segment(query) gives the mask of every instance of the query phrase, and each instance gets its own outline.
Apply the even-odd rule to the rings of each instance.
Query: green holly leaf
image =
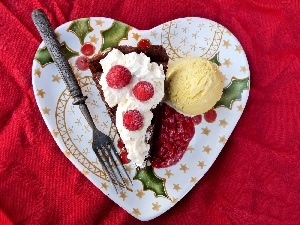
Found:
[[[101,48],[101,52],[102,51],[108,48],[118,46],[120,41],[128,38],[128,33],[131,27],[123,23],[116,21],[114,21],[111,27],[108,29],[104,31],[101,31],[101,34],[103,39],[103,43]]]
[[[90,25],[90,19],[86,18],[88,19],[81,19],[73,21],[67,30],[68,32],[72,32],[73,33],[78,37],[81,44],[82,45],[84,44],[84,40],[88,33],[92,32],[94,30]]]
[[[35,55],[34,59],[38,61],[41,66],[44,67],[49,64],[54,62],[47,48],[45,47],[43,48],[38,50]],[[73,57],[79,55],[79,53],[73,50],[69,47],[68,48],[67,44],[64,42],[61,43],[62,50],[65,56],[68,60]]]
[[[142,182],[143,186],[143,190],[149,190],[153,191],[155,196],[162,196],[168,198],[170,198],[169,197],[166,192],[165,187],[165,183],[166,179],[165,178],[161,178],[156,175],[152,166],[147,166],[146,168],[137,170],[136,174],[133,179],[135,180],[139,180]]]
[[[214,63],[219,66],[222,64],[219,62],[219,52],[217,53],[211,58],[208,60],[211,61],[213,63]]]
[[[239,79],[234,77],[231,79],[231,83],[228,86],[223,89],[223,92],[221,97],[219,101],[215,104],[214,108],[221,107],[221,106],[231,109],[233,102],[236,101],[241,100],[241,96],[243,91],[249,89],[249,77],[243,79]]]

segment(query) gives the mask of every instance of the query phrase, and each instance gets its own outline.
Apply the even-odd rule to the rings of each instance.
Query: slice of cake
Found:
[[[156,118],[155,108],[164,96],[164,87],[165,73],[169,59],[164,48],[158,45],[152,45],[145,49],[139,47],[123,46],[119,46],[106,53],[89,60],[89,67],[93,75],[94,80],[107,109],[112,121],[116,126],[119,134],[128,152],[128,158],[137,166],[142,168],[145,164],[145,160],[151,150],[153,133]]]

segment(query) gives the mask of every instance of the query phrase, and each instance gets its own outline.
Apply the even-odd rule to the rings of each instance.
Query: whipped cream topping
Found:
[[[117,49],[113,49],[104,59],[100,60],[103,72],[99,82],[102,87],[105,99],[109,106],[112,107],[118,105],[116,113],[116,126],[126,148],[128,152],[128,157],[137,167],[143,167],[145,162],[145,158],[148,154],[150,147],[150,145],[145,142],[146,130],[150,126],[153,115],[150,110],[156,107],[159,102],[161,101],[164,96],[164,83],[165,77],[162,66],[154,62],[150,63],[150,58],[143,53],[138,54],[134,52],[128,54],[124,54]],[[126,67],[131,72],[132,76],[130,83],[126,86],[120,89],[116,89],[109,87],[106,81],[106,76],[110,69],[116,65],[121,65]],[[123,115],[127,110],[139,110],[143,117],[143,125],[138,131],[130,131],[123,126]],[[154,94],[152,98],[143,102],[136,99],[132,92],[133,87],[140,81],[146,81],[152,84],[154,90]]]

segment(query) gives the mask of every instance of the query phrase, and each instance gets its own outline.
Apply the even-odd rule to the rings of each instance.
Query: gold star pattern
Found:
[[[74,133],[73,129],[73,125],[72,128],[68,128],[68,132],[71,134]]]
[[[206,152],[208,155],[210,153],[211,149],[208,144],[207,146],[203,146],[203,152]]]
[[[180,166],[180,170],[182,170],[185,174],[186,172],[189,168],[185,165],[187,164],[180,164],[181,168]]]
[[[204,28],[205,24],[202,23],[198,25],[198,29],[199,27],[201,31],[202,28]]]
[[[220,124],[219,122],[219,126],[222,126],[224,128],[229,124],[227,122],[224,118],[223,120],[219,120]]]
[[[88,151],[88,148],[84,148],[83,150],[83,154],[87,155],[87,154],[91,153]],[[97,162],[97,164],[98,164],[98,163]]]
[[[203,169],[205,165],[204,162],[205,161],[198,161],[198,165],[196,166],[198,166],[202,169]]]
[[[215,28],[215,24],[211,23],[210,23],[209,28],[210,26],[211,30],[212,32]]]
[[[51,132],[51,133],[53,137],[57,138],[57,137],[59,133],[60,132],[58,132],[54,130]]]
[[[121,191],[123,192],[121,192],[119,197],[123,199],[123,201],[128,197],[125,192]]]
[[[100,19],[98,20],[96,20],[96,25],[102,26],[104,22]]]
[[[106,183],[101,183],[101,187],[105,189],[106,191],[108,187],[108,185]]]
[[[191,44],[191,48],[194,52],[195,51],[197,46],[195,45],[197,44],[193,44],[192,46]]]
[[[197,182],[197,178],[195,177],[191,177],[190,183],[191,182],[192,183],[196,183]]]
[[[153,205],[152,209],[156,211],[160,211],[159,210],[161,206],[161,205],[158,204],[158,202],[154,203],[152,203],[152,207]]]
[[[193,36],[191,37],[195,37],[193,38],[197,39],[197,36],[199,31],[197,31],[191,35]]]
[[[93,118],[94,122],[97,123],[99,122],[99,118],[98,115],[95,115]]]
[[[69,158],[71,153],[69,152],[71,151],[67,150],[63,153],[67,156],[65,157],[68,157]]]
[[[193,18],[189,18],[186,20],[190,23],[188,24],[191,24],[193,20],[191,19]]]
[[[61,77],[58,75],[52,75],[53,78],[52,81],[53,82],[61,83],[60,82]]]
[[[183,43],[184,47],[187,41],[187,38],[185,37],[186,38],[181,38],[180,44],[181,43]]]
[[[145,194],[143,190],[138,190],[136,194],[136,196],[140,198],[140,199],[143,198],[143,197]]]
[[[224,63],[222,63],[228,67],[233,64],[231,63],[230,59],[225,59]]]
[[[43,114],[47,114],[50,115],[50,109],[49,109],[46,107],[42,109]]]
[[[82,142],[82,139],[83,135],[78,135],[76,136],[78,137],[73,139],[77,141],[80,143]]]
[[[202,130],[202,134],[204,134],[208,136],[210,132],[210,131],[207,126],[205,128],[201,128]]]
[[[69,113],[75,115],[74,106],[71,106],[70,110],[68,110]]]
[[[222,138],[220,135],[219,139],[219,143],[225,144],[227,140],[223,134]]]
[[[90,173],[88,171],[84,170],[82,170],[82,174],[85,176],[86,176]]]
[[[174,175],[173,174],[171,171],[171,170],[166,169],[166,171],[164,175],[168,177],[169,178]]]
[[[88,38],[90,38],[90,42],[93,43],[97,44],[97,43],[99,39],[99,38],[96,37],[95,34],[92,36]]]
[[[196,150],[191,146],[189,146],[188,145],[187,150],[191,151],[189,152],[192,153],[194,151],[192,150]]]
[[[174,196],[171,200],[171,201],[174,205],[178,200],[178,198],[174,198]]]
[[[243,107],[244,106],[241,105],[237,106],[238,111],[241,111],[242,113],[243,109]]]
[[[140,36],[138,33],[132,33],[132,37],[138,41],[138,40]]]
[[[224,39],[223,44],[223,46],[227,47],[226,48],[227,50],[230,45],[231,47],[231,45],[229,41],[225,41]]]
[[[181,188],[179,184],[173,184],[173,189],[177,191],[178,192]]]
[[[188,52],[184,52],[183,54],[186,58],[190,53],[190,51],[186,51]]]
[[[44,98],[45,93],[46,94],[43,90],[44,89],[37,89],[37,96],[41,96],[39,97]]]
[[[134,214],[136,216],[142,215],[141,214],[138,208],[133,208],[132,214]]]
[[[244,73],[246,73],[247,70],[245,66],[241,66],[240,68],[242,69],[240,71]]]
[[[130,181],[128,180],[130,179],[124,178],[124,181],[126,185],[129,185]],[[119,165],[119,163],[116,164]],[[128,190],[129,190],[129,189],[128,188]]]
[[[101,125],[102,127],[107,128],[108,128],[107,122],[103,122]]]
[[[185,27],[181,29],[183,30],[182,31],[185,33],[187,32],[188,28],[189,27]]]
[[[75,122],[78,126],[82,125],[81,122],[81,118],[77,118],[77,121]]]
[[[154,36],[152,37],[156,38],[157,34],[155,31],[151,31],[151,35],[149,36]]]
[[[240,54],[242,50],[242,47],[237,45],[235,45],[236,49],[235,47],[235,51],[238,51]]]
[[[133,168],[129,165],[126,165],[124,166],[126,171],[129,173],[131,173],[132,169]]]
[[[35,69],[34,71],[34,75],[36,75],[40,78],[41,73],[40,69]]]

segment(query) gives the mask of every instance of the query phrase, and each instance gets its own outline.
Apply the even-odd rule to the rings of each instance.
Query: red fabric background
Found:
[[[141,223],[118,206],[103,194],[72,165],[56,145],[44,123],[36,105],[31,82],[31,65],[36,50],[41,40],[31,20],[31,11],[36,8],[41,8],[47,13],[54,28],[68,21],[83,17],[96,16],[110,17],[134,26],[139,29],[148,29],[175,18],[190,16],[204,17],[220,23],[229,29],[240,41],[248,57],[251,74],[251,89],[248,103],[241,119],[222,152],[209,171],[183,199],[163,215],[144,224],[300,224],[300,115],[299,111],[300,99],[300,5],[297,1],[249,0],[199,1],[183,0],[161,1],[156,0],[146,1],[128,0],[122,1],[84,0],[70,1],[62,0],[42,0],[22,1],[1,0],[0,7],[0,106],[0,224],[137,224]]]

